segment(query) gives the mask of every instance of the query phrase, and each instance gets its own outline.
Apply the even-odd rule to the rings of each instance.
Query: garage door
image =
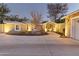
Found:
[[[77,19],[73,19],[72,21],[72,25],[71,28],[72,26],[71,31],[71,37],[75,39],[79,40],[79,18],[75,18]]]

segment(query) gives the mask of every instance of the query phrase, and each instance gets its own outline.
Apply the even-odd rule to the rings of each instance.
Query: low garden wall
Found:
[[[54,23],[54,27],[53,31],[60,33],[63,33],[64,35],[65,27],[65,23]]]

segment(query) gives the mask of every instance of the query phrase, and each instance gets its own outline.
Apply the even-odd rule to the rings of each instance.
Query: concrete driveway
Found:
[[[78,55],[79,57],[79,41],[73,39],[67,38],[62,38],[58,37],[61,36],[55,33],[50,33],[52,34],[41,36],[18,36],[12,35],[0,34],[0,55],[5,56],[3,55],[10,56],[54,56],[52,55],[57,56],[61,56],[59,55],[64,56],[62,55],[66,56],[67,54],[68,56],[72,55],[70,56],[74,55]]]

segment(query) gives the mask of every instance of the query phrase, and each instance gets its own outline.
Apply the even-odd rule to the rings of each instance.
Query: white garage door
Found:
[[[79,18],[75,18],[77,19],[73,19],[72,21],[72,25],[71,28],[72,26],[71,31],[71,37],[75,39],[79,40]]]

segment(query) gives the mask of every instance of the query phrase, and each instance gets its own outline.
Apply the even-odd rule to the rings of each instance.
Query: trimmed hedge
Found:
[[[47,35],[49,33],[44,32],[40,32],[36,33],[38,32],[26,31],[21,31],[17,32],[9,32],[5,34],[14,35],[26,35],[27,37],[27,35],[31,36],[29,35],[33,36],[36,35],[34,36],[41,35]]]
[[[65,19],[59,19],[54,21],[57,23],[64,23],[65,21]]]

